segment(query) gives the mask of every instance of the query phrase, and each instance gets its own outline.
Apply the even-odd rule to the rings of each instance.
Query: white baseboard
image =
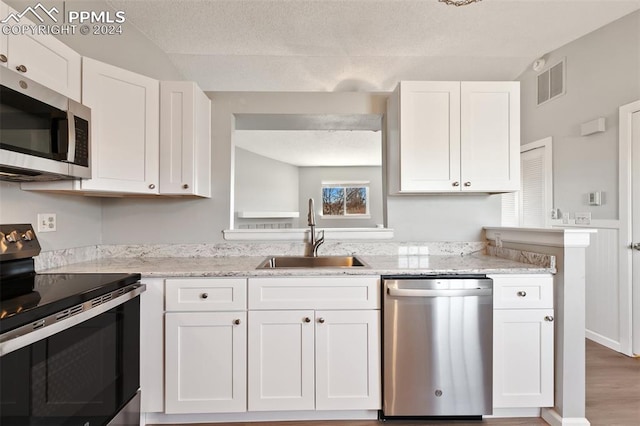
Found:
[[[618,342],[606,337],[587,329],[585,332],[585,337],[593,341],[611,349],[622,353],[620,342]]]
[[[493,414],[490,416],[483,416],[483,418],[530,418],[532,417],[539,418],[541,414],[541,408],[528,408],[493,408]]]
[[[554,426],[590,426],[590,422],[585,418],[564,418],[559,415],[553,408],[542,408],[542,419],[546,421],[549,425]]]

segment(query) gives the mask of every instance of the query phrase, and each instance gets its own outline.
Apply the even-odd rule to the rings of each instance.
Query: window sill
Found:
[[[225,240],[246,241],[265,240],[272,241],[308,241],[309,228],[296,228],[294,229],[244,229],[224,230],[223,235]],[[325,232],[325,240],[343,241],[346,240],[386,240],[393,239],[394,234],[393,229],[385,228],[320,228],[316,230]]]

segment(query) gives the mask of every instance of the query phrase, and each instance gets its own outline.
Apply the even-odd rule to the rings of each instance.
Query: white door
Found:
[[[620,312],[620,341],[621,351],[627,355],[640,354],[640,248],[635,244],[640,244],[640,100],[623,106],[619,110],[619,168],[620,178],[619,182],[620,192],[619,200],[620,232],[619,248],[620,252],[620,279],[619,290]]]
[[[498,408],[529,407],[546,407],[553,406],[554,399],[553,394],[554,379],[553,362],[553,309],[536,309],[520,310],[498,309],[494,311],[493,376],[493,407]]]
[[[632,252],[632,287],[633,303],[632,307],[633,329],[633,354],[640,354],[640,111],[637,111],[632,114],[632,181],[632,222],[631,226],[632,232],[632,241],[635,248]]]
[[[193,312],[189,313],[165,313],[166,338],[165,345],[165,413],[195,413],[246,412],[246,314],[242,312]]]
[[[380,311],[316,311],[316,410],[373,409],[381,409],[380,342]]]
[[[248,407],[250,411],[314,410],[314,311],[249,311],[248,348]]]
[[[549,226],[551,210],[553,206],[552,142],[552,138],[548,137],[521,146],[520,151],[521,176],[520,191],[502,194],[502,226],[539,227]]]

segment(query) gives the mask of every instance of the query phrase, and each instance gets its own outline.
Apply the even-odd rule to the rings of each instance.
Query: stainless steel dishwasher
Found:
[[[412,278],[384,277],[383,282],[384,315],[383,320],[383,417],[480,417],[492,413],[492,280],[483,276],[460,276],[435,276]]]

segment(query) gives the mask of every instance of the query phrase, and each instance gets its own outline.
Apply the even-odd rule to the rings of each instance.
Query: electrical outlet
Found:
[[[501,234],[497,233],[495,235],[495,245],[497,248],[501,248],[502,247],[502,243]]]
[[[37,228],[38,232],[55,232],[57,229],[57,221],[55,213],[45,213],[39,214],[37,216],[38,223]]]

